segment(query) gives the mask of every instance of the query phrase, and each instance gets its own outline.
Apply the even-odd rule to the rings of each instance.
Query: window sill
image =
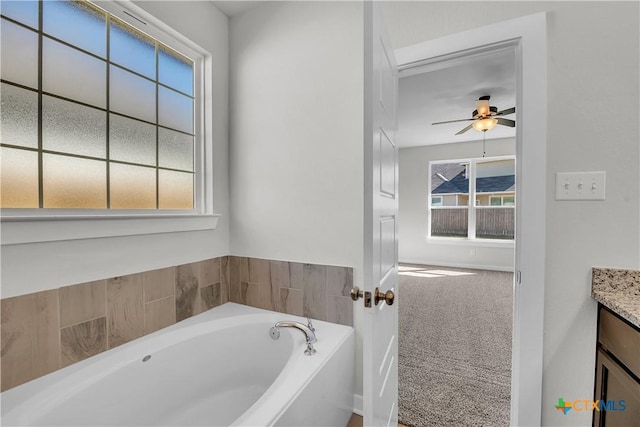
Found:
[[[501,248],[515,248],[514,240],[483,239],[454,238],[442,237],[428,237],[427,235],[426,239],[429,244],[443,245],[460,246],[488,247]]]
[[[9,245],[70,240],[167,233],[215,229],[221,214],[157,214],[155,215],[124,215],[120,216],[110,215],[87,215],[75,216],[65,215],[45,217],[1,217],[1,225],[0,241],[2,246]]]

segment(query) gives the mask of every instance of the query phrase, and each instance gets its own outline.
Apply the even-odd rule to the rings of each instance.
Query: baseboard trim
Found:
[[[434,266],[438,266],[456,268],[462,268],[484,270],[510,272],[514,271],[513,267],[472,264],[449,262],[445,262],[429,260],[419,259],[400,259],[398,263],[414,264]]]
[[[353,412],[358,415],[362,416],[364,415],[363,410],[363,395],[359,395],[355,394],[353,400]]]

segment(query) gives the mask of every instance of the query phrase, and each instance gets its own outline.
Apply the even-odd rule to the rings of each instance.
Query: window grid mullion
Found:
[[[111,182],[110,169],[111,164],[110,153],[110,65],[109,67],[110,59],[110,29],[111,21],[110,14],[106,13],[106,65],[106,113],[106,142],[105,140],[106,148],[106,199],[107,209],[111,209]]]
[[[141,78],[157,84],[160,86],[172,91],[176,93],[192,99],[196,99],[194,95],[190,95],[186,93],[174,88],[162,83],[157,79],[152,79],[146,76],[119,64],[114,62],[109,61],[109,65],[119,68]],[[80,49],[82,52],[86,52]],[[103,58],[97,58],[104,60]],[[69,46],[73,47],[72,45]],[[156,44],[157,47],[157,41]]]
[[[159,49],[157,40],[154,44],[155,48],[155,102],[156,124],[156,209],[160,209],[159,202],[159,136],[159,86],[158,81],[159,67],[158,62],[159,64]]]
[[[195,100],[195,95],[191,95],[160,82],[157,78],[153,79],[145,75],[120,64],[110,61],[109,55],[108,51],[104,58],[103,57],[87,50],[81,48],[73,44],[49,34],[41,32],[41,34],[51,40],[90,56],[101,61],[105,61],[108,65],[112,65],[123,70],[133,74],[141,78],[158,84],[163,87],[176,93]],[[26,29],[33,31],[34,29],[18,22],[8,19],[10,21],[20,25]],[[106,21],[111,21],[111,15],[107,15]],[[106,27],[108,32],[110,24]],[[107,33],[107,38],[109,38],[109,33]],[[155,41],[156,47],[158,42]]]
[[[98,110],[103,111],[140,122],[152,125],[156,125],[157,124],[140,118],[115,111],[110,111],[105,108],[100,107],[59,95],[50,92],[42,91],[42,94],[51,97],[55,98],[86,107]],[[39,90],[3,79],[0,82],[23,89],[37,93]],[[159,127],[168,130],[190,136],[195,136],[195,133],[191,133],[178,129],[158,124]]]
[[[0,16],[2,19],[17,25],[23,28],[31,31],[37,33],[39,32],[38,28],[34,29],[34,28],[30,26],[3,14],[0,13]]]
[[[37,82],[38,90],[37,124],[38,130],[37,134],[38,152],[38,188],[39,208],[44,208],[44,199],[43,190],[44,186],[43,167],[43,128],[42,124],[43,118],[43,11],[44,7],[43,2],[39,2],[38,5],[39,12],[38,13],[38,84]]]
[[[476,239],[476,169],[476,161],[472,159],[469,162],[469,180],[468,217],[468,238],[471,240]]]

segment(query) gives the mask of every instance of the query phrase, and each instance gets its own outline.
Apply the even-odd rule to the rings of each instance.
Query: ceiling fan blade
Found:
[[[459,135],[464,133],[470,129],[472,128],[473,124],[471,124],[469,125],[455,134],[455,135]]]
[[[507,119],[501,118],[497,118],[497,124],[503,125],[511,127],[515,127],[516,123],[514,120]]]
[[[502,115],[507,115],[515,113],[516,108],[514,107],[500,111],[495,114],[495,116]]]
[[[466,121],[471,121],[476,120],[472,118],[470,119],[463,119],[447,121],[437,122],[431,124],[434,125],[450,123]]]

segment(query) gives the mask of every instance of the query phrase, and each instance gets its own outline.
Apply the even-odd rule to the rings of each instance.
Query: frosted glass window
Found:
[[[159,170],[159,209],[193,209],[193,174],[189,173],[171,171],[163,170]]]
[[[151,38],[125,24],[112,20],[110,26],[110,61],[136,72],[155,80],[156,71],[155,54],[155,43]]]
[[[156,169],[152,168],[111,163],[110,168],[110,205],[112,209],[156,209]]]
[[[43,3],[43,32],[102,57],[106,57],[106,24],[105,13],[95,8],[83,1],[54,1],[48,0]]]
[[[195,123],[201,118],[200,97],[196,97],[194,67],[202,59],[190,42],[177,40],[149,23],[121,19],[107,11],[111,2],[79,0],[0,0],[0,74],[1,80],[0,99],[0,206],[35,209],[163,209],[194,210],[196,179],[200,179],[200,135],[195,135]],[[172,48],[162,42],[165,38],[171,41]],[[147,34],[159,34],[158,40]]]
[[[110,159],[124,161],[131,163],[135,163],[155,166],[156,162],[156,126],[135,120],[112,114],[110,116],[110,131],[109,135],[110,151]]]
[[[2,59],[0,62],[0,75],[2,79],[17,83],[36,89],[38,88],[38,38],[37,33],[6,20],[2,19],[0,29],[0,54]]]
[[[158,87],[158,104],[159,124],[189,133],[193,133],[193,99],[163,87]]]
[[[130,116],[138,118],[155,123],[156,119],[155,96],[156,84],[127,71],[121,69],[117,67],[111,66],[110,71],[110,104],[111,110]]]
[[[162,128],[159,128],[159,166],[174,169],[179,169],[187,171],[193,171],[193,158],[194,154],[193,147],[193,136],[188,135]]]
[[[158,52],[158,80],[164,84],[189,95],[193,95],[193,62],[177,53],[167,48],[160,48]]]
[[[36,92],[31,91],[3,83],[1,88],[0,125],[0,143],[36,148],[38,144],[38,96]]]
[[[0,207],[5,208],[39,208],[38,169],[38,152],[16,149],[2,147],[0,150]]]
[[[103,111],[60,99],[43,95],[43,117],[42,121],[43,149],[100,158],[106,158],[106,113]]]
[[[43,41],[43,91],[51,93],[99,107],[105,108],[106,102],[106,63],[98,59],[45,37]]]
[[[32,1],[22,0],[16,1],[2,0],[0,3],[0,11],[3,15],[36,29],[38,28],[38,21],[39,7],[37,1]],[[6,21],[3,21],[3,26],[4,24]]]
[[[43,196],[44,208],[89,209],[106,209],[106,162],[58,155],[43,154]]]

